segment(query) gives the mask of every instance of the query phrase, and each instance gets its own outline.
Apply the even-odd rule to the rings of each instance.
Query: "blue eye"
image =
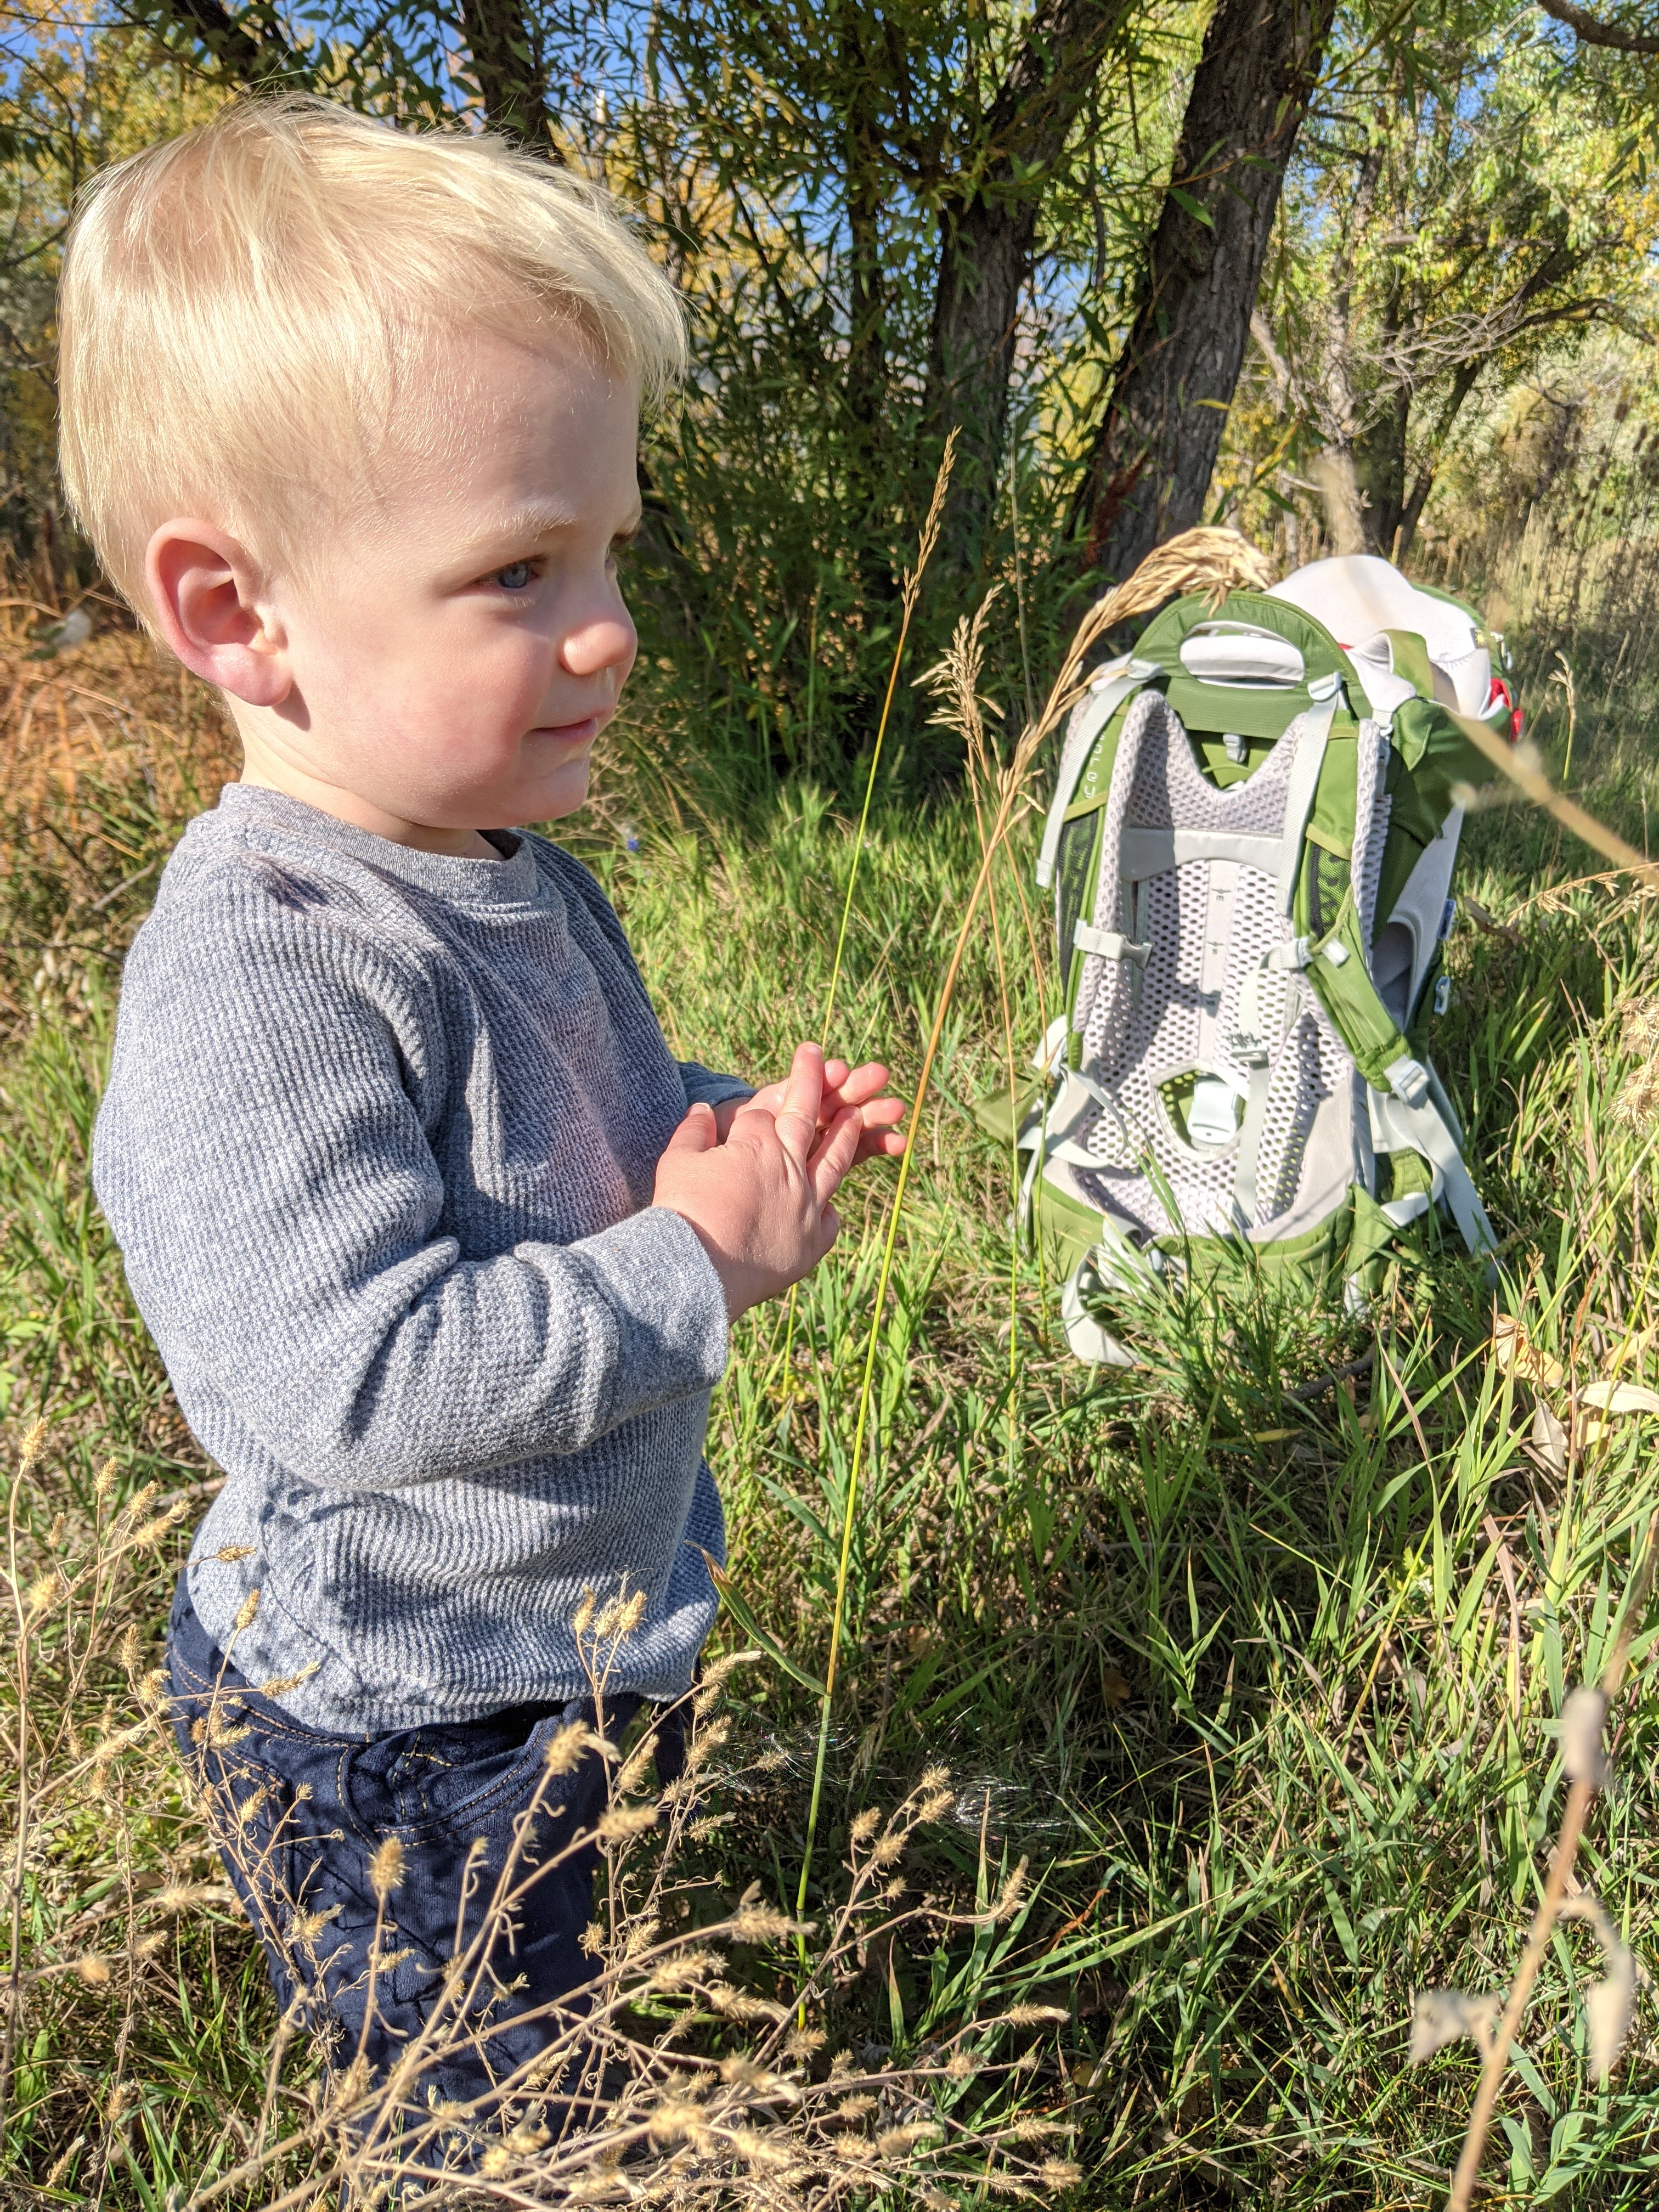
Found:
[[[495,573],[491,580],[506,590],[512,592],[520,592],[526,589],[533,579],[533,571],[530,562],[518,561]]]

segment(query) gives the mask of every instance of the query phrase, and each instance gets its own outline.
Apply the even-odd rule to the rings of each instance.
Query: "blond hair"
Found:
[[[173,514],[200,513],[244,539],[260,562],[303,564],[301,542],[321,503],[338,511],[364,495],[386,452],[431,451],[453,428],[432,356],[434,334],[473,327],[540,345],[575,335],[650,400],[659,398],[684,364],[681,302],[601,189],[489,135],[403,131],[313,98],[289,97],[235,104],[207,125],[149,149],[98,175],[80,203],[66,248],[59,311],[60,460],[69,501],[106,569],[143,616],[149,613],[143,562],[150,533]]]

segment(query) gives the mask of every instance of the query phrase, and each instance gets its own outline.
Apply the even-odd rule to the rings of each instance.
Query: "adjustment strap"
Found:
[[[1115,962],[1127,961],[1144,970],[1150,957],[1152,947],[1150,943],[1137,943],[1118,931],[1099,928],[1079,918],[1073,931],[1073,943],[1078,950]]]
[[[1235,1206],[1246,1237],[1254,1226],[1257,1204],[1256,1179],[1260,1146],[1266,1117],[1271,1082],[1271,1065],[1265,1054],[1252,1058],[1249,1068],[1249,1089],[1236,1160],[1234,1189]]]
[[[1495,1250],[1498,1241],[1455,1141],[1431,1096],[1427,1072],[1413,1062],[1422,1078],[1421,1103],[1409,1103],[1397,1089],[1393,1096],[1372,1088],[1371,1115],[1378,1132],[1392,1141],[1384,1149],[1414,1149],[1429,1161],[1470,1253]]]

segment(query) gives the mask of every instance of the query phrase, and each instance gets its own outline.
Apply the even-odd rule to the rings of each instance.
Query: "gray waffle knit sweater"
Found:
[[[502,835],[500,861],[439,857],[395,846],[272,792],[235,784],[185,832],[126,964],[111,1078],[96,1128],[94,1182],[186,1419],[228,1479],[194,1542],[189,1575],[197,1613],[222,1648],[251,1590],[260,1600],[234,1652],[247,1678],[303,1676],[281,1701],[307,1725],[367,1735],[576,1694],[586,1684],[569,1620],[584,1591],[645,1590],[647,1609],[610,1686],[659,1698],[683,1692],[715,1607],[702,1547],[723,1557],[721,1509],[702,1455],[710,1393],[726,1361],[726,1323],[720,1279],[687,1222],[650,1204],[656,1161],[690,1101],[744,1095],[747,1086],[671,1058],[614,912],[589,873],[540,837]]]

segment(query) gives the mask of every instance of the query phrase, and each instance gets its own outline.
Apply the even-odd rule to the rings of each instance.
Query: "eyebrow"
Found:
[[[537,542],[574,526],[581,518],[567,502],[549,500],[529,501],[514,509],[477,535],[470,543],[469,550],[478,551],[500,545]],[[613,535],[624,538],[636,531],[642,518],[642,508],[637,505]]]

